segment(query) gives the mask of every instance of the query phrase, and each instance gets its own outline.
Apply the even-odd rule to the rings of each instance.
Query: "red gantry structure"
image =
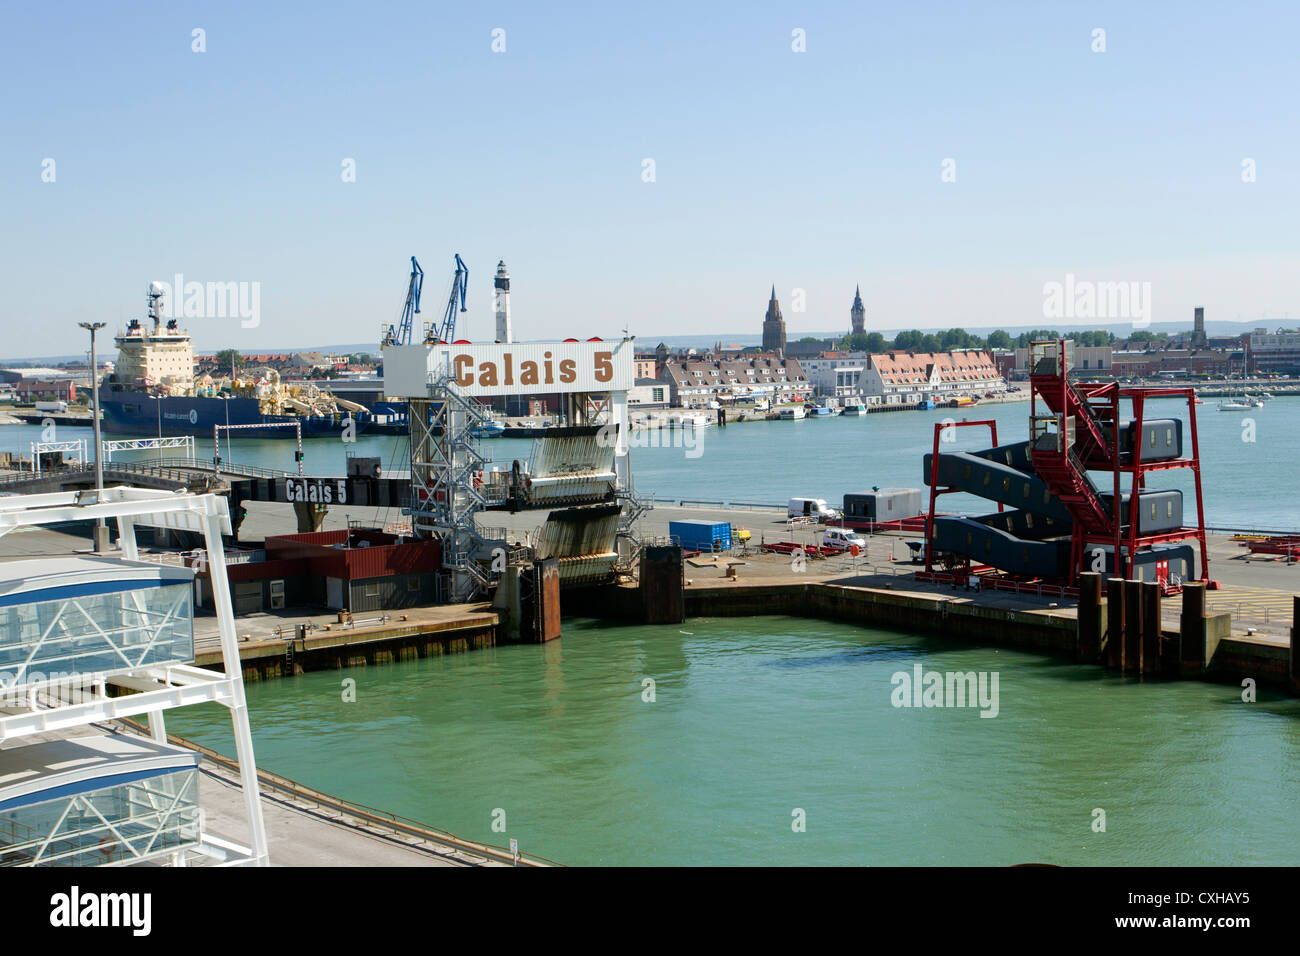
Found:
[[[1075,589],[1080,571],[1092,570],[1123,578],[1141,577],[1146,567],[1168,592],[1180,589],[1183,578],[1169,575],[1170,559],[1183,563],[1189,574],[1215,588],[1209,577],[1194,389],[1187,387],[1122,387],[1116,382],[1077,382],[1070,378],[1074,348],[1072,340],[1033,341],[1029,348],[1031,397],[1029,442],[999,447],[994,421],[937,423],[933,451],[926,463],[926,480],[930,487],[930,510],[926,525],[926,571],[917,577],[926,580],[966,579],[974,572],[985,586],[1033,587],[1061,593]],[[998,514],[971,519],[936,514],[937,497],[958,490],[998,501]],[[957,426],[989,426],[994,447],[974,453],[940,453],[942,431]],[[1196,513],[1194,526],[1185,521],[1181,491],[1148,487],[1149,473],[1189,468],[1193,473]],[[1184,421],[1175,417],[1147,418],[1147,400],[1172,398],[1185,400],[1191,455],[1184,455]],[[1195,568],[1192,548],[1176,546],[1177,541],[1199,544],[1199,568]],[[1004,513],[1004,503],[1020,510]],[[1111,476],[1099,486],[1099,474]]]
[[[1072,556],[1068,584],[1073,586],[1088,557],[1089,545],[1109,545],[1115,556],[1111,576],[1126,578],[1132,576],[1136,555],[1157,545],[1193,540],[1199,545],[1199,579],[1210,585],[1194,389],[1190,387],[1121,387],[1118,382],[1101,383],[1073,382],[1068,375],[1073,364],[1073,341],[1063,340],[1030,343],[1029,352],[1031,395],[1031,450],[1034,470],[1046,481],[1073,516]],[[1158,508],[1173,502],[1148,500],[1147,474],[1175,469],[1192,470],[1196,507],[1196,526],[1162,527]],[[1179,398],[1186,402],[1191,455],[1185,457],[1177,420],[1146,418],[1147,399]],[[1109,501],[1105,500],[1087,472],[1110,472],[1112,489]],[[1121,419],[1122,402],[1130,403],[1130,419]],[[1127,501],[1123,489],[1123,476],[1128,475]],[[1168,586],[1167,576],[1156,577]]]

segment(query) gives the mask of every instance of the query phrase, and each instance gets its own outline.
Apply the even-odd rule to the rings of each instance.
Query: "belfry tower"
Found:
[[[762,347],[764,352],[769,352],[784,356],[784,350],[786,346],[786,332],[783,318],[775,294],[775,289],[773,285],[763,324]]]
[[[851,309],[851,330],[852,334],[863,334],[865,331],[865,308],[860,295],[860,286],[855,288],[855,297]]]

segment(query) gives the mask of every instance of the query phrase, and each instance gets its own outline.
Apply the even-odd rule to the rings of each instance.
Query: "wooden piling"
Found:
[[[1143,582],[1136,579],[1124,581],[1125,599],[1125,616],[1122,671],[1127,674],[1138,674],[1141,668],[1141,652],[1145,619],[1143,613]]]
[[[1095,663],[1099,659],[1103,636],[1102,630],[1103,626],[1102,581],[1100,573],[1094,572],[1084,572],[1079,575],[1078,630],[1078,638],[1076,648],[1076,659],[1081,663]]]
[[[1205,641],[1204,626],[1206,590],[1204,582],[1187,582],[1183,584],[1180,623],[1179,649],[1180,673],[1185,676],[1199,675],[1205,670]]]
[[[1290,689],[1293,693],[1300,693],[1300,595],[1293,595],[1293,609],[1292,626],[1290,630],[1289,679]]]
[[[1162,585],[1158,582],[1144,582],[1142,586],[1142,615],[1143,619],[1140,658],[1140,668],[1142,675],[1161,673],[1161,648],[1162,634],[1161,613]]]
[[[1126,617],[1124,612],[1125,602],[1125,581],[1121,578],[1108,578],[1107,583],[1105,667],[1119,671],[1123,664],[1124,632]]]

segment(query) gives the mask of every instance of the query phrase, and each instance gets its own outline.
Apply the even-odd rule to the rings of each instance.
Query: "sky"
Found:
[[[1134,321],[1187,321],[1198,304],[1211,319],[1254,323],[1299,315],[1300,128],[1294,53],[1300,6],[1293,3],[954,2],[558,4],[51,2],[0,8],[0,280],[0,356],[75,352],[79,321],[106,321],[111,332],[142,312],[149,280],[244,284],[249,316],[198,315],[184,320],[200,349],[237,348],[242,352],[370,341],[401,313],[412,254],[426,271],[422,319],[436,319],[445,306],[455,252],[470,266],[469,307],[457,335],[492,339],[491,277],[500,258],[511,272],[516,338],[757,334],[774,284],[790,334],[848,327],[854,285],[861,284],[869,328],[1089,324],[1045,316],[1047,283],[1133,283],[1150,307]]]

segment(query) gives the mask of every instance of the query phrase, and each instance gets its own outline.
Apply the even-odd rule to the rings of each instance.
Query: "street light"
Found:
[[[103,476],[101,453],[100,409],[96,343],[96,331],[106,326],[104,322],[91,323],[80,321],[79,326],[89,331],[91,336],[90,361],[90,379],[92,399],[92,415],[97,502],[102,500]],[[94,552],[108,551],[108,534],[104,519],[100,517],[94,532],[93,547]]]

